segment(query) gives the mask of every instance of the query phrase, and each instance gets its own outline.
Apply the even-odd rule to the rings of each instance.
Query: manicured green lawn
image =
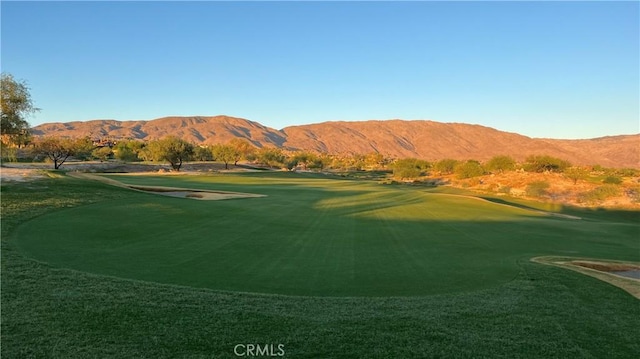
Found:
[[[284,343],[287,357],[633,357],[640,355],[640,302],[618,288],[580,274],[529,262],[530,256],[563,255],[632,260],[640,260],[637,214],[585,211],[585,220],[561,219],[468,198],[449,196],[418,188],[290,174],[261,174],[184,177],[111,176],[128,183],[228,190],[265,194],[269,197],[211,202],[162,197],[66,177],[2,186],[2,355],[13,357],[234,357],[233,346],[240,343]],[[242,292],[292,294],[288,296]]]
[[[500,285],[512,280],[520,270],[518,262],[539,255],[603,256],[614,259],[638,259],[637,227],[628,223],[612,224],[603,227],[601,223],[552,218],[539,213],[471,198],[430,192],[403,186],[385,186],[371,182],[282,175],[262,174],[258,175],[170,176],[150,177],[110,176],[128,183],[244,191],[264,194],[268,197],[220,201],[201,201],[133,192],[125,198],[55,212],[26,223],[16,230],[14,237],[19,248],[28,256],[56,266],[121,277],[222,290],[297,295],[340,296],[409,296],[468,291]]]

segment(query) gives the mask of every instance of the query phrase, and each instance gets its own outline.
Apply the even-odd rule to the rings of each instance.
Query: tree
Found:
[[[416,178],[422,175],[431,165],[426,161],[413,158],[404,158],[396,161],[393,165],[393,171],[394,177],[404,179],[409,179]]]
[[[550,186],[549,182],[543,181],[535,181],[528,184],[525,191],[526,195],[532,197],[541,197],[545,196],[549,194],[547,190]]]
[[[293,156],[291,156],[287,163],[287,168],[290,170],[294,168],[300,164],[304,170],[308,170],[307,169],[310,165],[316,161],[317,157],[315,154],[303,151],[295,153]]]
[[[26,119],[27,116],[40,110],[34,106],[29,91],[30,90],[25,81],[18,81],[10,74],[2,73],[0,79],[1,101],[0,128],[0,133],[5,144],[13,143],[16,136],[27,135],[29,131],[29,125]]]
[[[134,140],[119,140],[113,148],[114,156],[116,159],[127,162],[139,161],[141,152],[144,148],[144,144],[140,141]]]
[[[458,163],[455,167],[454,172],[459,179],[463,179],[475,177],[484,175],[485,171],[478,161],[473,160],[469,160],[464,162]]]
[[[285,165],[286,157],[279,148],[274,148],[266,147],[259,150],[256,156],[258,161],[270,167],[274,167],[281,166]]]
[[[310,169],[316,169],[322,171],[327,165],[330,161],[330,158],[326,155],[319,155],[321,156],[316,156],[308,165],[309,170]]]
[[[352,170],[360,171],[364,170],[365,166],[365,162],[366,156],[361,154],[355,153],[348,158],[348,165],[349,169],[354,169]]]
[[[222,161],[225,165],[225,169],[228,169],[228,164],[231,162],[237,161],[239,154],[237,150],[233,146],[220,144],[215,144],[217,145],[213,145],[211,149],[213,157],[215,161]]]
[[[382,154],[378,152],[373,152],[368,154],[367,154],[365,158],[365,166],[370,169],[384,169],[389,162],[389,159],[387,158]]]
[[[504,155],[499,155],[493,157],[487,162],[486,167],[489,171],[501,173],[504,171],[510,171],[515,169],[516,161],[512,157]]]
[[[569,162],[564,160],[547,155],[533,155],[527,157],[523,167],[525,171],[532,172],[563,172],[566,168],[571,166]]]
[[[564,176],[572,180],[575,186],[577,184],[578,180],[582,180],[588,177],[588,173],[584,168],[578,167],[570,167],[564,171]]]
[[[102,146],[104,147],[99,147],[93,150],[91,155],[95,158],[96,158],[102,162],[108,160],[110,156],[114,153],[113,152],[111,148],[107,146]]]
[[[194,147],[191,143],[174,136],[170,136],[162,139],[150,142],[147,147],[147,155],[152,159],[158,161],[165,161],[169,162],[173,170],[179,171],[183,162],[192,158]]]
[[[454,168],[455,168],[459,161],[452,159],[442,159],[434,164],[433,168],[441,174],[450,174],[454,172]]]
[[[253,157],[255,151],[255,147],[245,140],[238,138],[234,138],[228,142],[228,145],[232,147],[235,151],[234,165],[237,166],[237,162],[242,159],[247,160]]]
[[[84,151],[84,145],[85,147],[84,139],[66,139],[54,137],[44,137],[35,141],[33,150],[35,155],[42,155],[54,162],[54,169],[59,169],[66,160],[80,151]]]
[[[194,149],[194,160],[199,161],[213,161],[214,158],[212,154],[211,148],[207,146],[203,146],[199,145],[201,146],[195,146]]]
[[[73,140],[73,158],[80,160],[88,160],[92,158],[92,154],[96,147],[93,142],[89,137],[83,137],[85,138],[80,138]]]

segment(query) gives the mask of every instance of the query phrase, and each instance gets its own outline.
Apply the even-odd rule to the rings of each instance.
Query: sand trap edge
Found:
[[[630,294],[635,298],[640,299],[640,280],[621,276],[615,274],[581,266],[573,262],[594,262],[603,264],[608,263],[615,265],[628,265],[635,268],[640,268],[640,263],[636,262],[589,258],[556,256],[538,256],[530,259],[532,262],[559,267],[575,271],[598,279],[622,289]]]

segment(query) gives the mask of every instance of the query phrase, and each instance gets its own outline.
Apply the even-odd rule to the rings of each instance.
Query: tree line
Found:
[[[447,158],[435,161],[413,158],[394,158],[379,153],[359,154],[331,154],[267,147],[259,148],[246,139],[236,138],[224,143],[209,145],[197,145],[174,136],[170,136],[163,138],[144,142],[139,140],[122,140],[99,146],[89,138],[72,139],[52,137],[44,137],[32,139],[24,147],[35,159],[45,158],[51,161],[57,170],[67,159],[86,160],[94,159],[104,161],[113,159],[125,162],[149,161],[154,162],[167,162],[173,170],[179,171],[185,161],[214,161],[224,163],[226,170],[232,165],[237,166],[240,161],[263,165],[278,169],[364,171],[371,170],[391,172],[397,180],[413,180],[429,175],[453,176],[459,179],[464,179],[516,170],[539,173],[545,172],[560,173],[575,182],[587,177],[590,171],[603,171],[611,174],[607,181],[616,182],[616,175],[638,176],[638,171],[634,169],[620,169],[613,171],[598,165],[588,167],[584,166],[574,166],[568,161],[548,155],[532,155],[519,162],[509,155],[497,155],[484,162],[473,160],[459,160]]]

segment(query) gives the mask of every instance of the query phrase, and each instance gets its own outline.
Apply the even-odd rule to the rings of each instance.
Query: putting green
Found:
[[[294,175],[261,173],[257,174],[197,176],[108,176],[128,184],[232,191],[262,194],[266,197],[218,201],[198,201],[130,191],[126,199],[110,200],[44,215],[22,225],[13,233],[17,245],[26,255],[54,266],[119,277],[223,290],[298,295],[333,296],[412,296],[476,290],[503,284],[520,274],[519,263],[537,255],[573,255],[638,260],[637,226],[626,223],[603,223],[551,217],[541,213],[464,197],[441,194],[406,186],[387,186],[369,182]]]

